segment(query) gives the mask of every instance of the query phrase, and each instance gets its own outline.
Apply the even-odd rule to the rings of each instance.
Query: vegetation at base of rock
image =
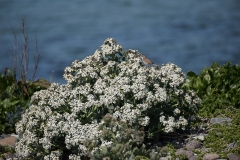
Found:
[[[4,153],[15,153],[15,151],[14,147],[2,146],[0,144],[0,158],[4,157]]]
[[[225,156],[229,153],[234,153],[238,155],[240,155],[240,110],[236,110],[235,108],[229,108],[227,112],[230,117],[230,114],[233,119],[231,123],[232,124],[217,124],[211,125],[211,128],[209,129],[208,136],[207,135],[204,144],[206,147],[211,148],[211,152],[219,154],[222,157],[227,157]]]

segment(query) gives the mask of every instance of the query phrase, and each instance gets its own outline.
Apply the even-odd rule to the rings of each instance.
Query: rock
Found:
[[[198,160],[198,157],[199,156],[195,155],[191,157],[190,156],[189,160]]]
[[[214,160],[220,158],[219,155],[218,155],[214,153],[207,153],[209,154],[205,154],[203,157],[203,160]]]
[[[202,140],[200,141],[204,141],[204,138],[207,134],[202,135],[204,134],[200,135],[192,137],[192,138]]]
[[[16,137],[10,136],[12,137],[8,137],[0,140],[0,145],[5,146],[9,146],[10,147],[14,146],[16,141]]]
[[[228,151],[232,149],[239,147],[238,146],[236,142],[235,142],[228,144],[227,149]]]
[[[232,119],[230,118],[211,118],[210,123],[213,124],[223,124],[227,123],[228,125],[231,124]]]
[[[229,160],[240,160],[240,156],[233,153],[229,153],[227,156]]]
[[[200,142],[196,140],[191,140],[193,141],[189,141],[186,145],[187,150],[192,151],[193,150],[201,147],[201,143]]]
[[[17,158],[16,157],[16,155],[11,153],[5,153],[4,156],[4,158],[9,159]]]
[[[183,148],[179,149],[178,149],[175,154],[178,155],[182,155],[180,154],[185,155],[186,155],[186,156],[188,159],[194,155],[195,154],[191,151],[184,150]]]
[[[209,152],[210,148],[206,148],[204,147],[200,149],[202,150],[200,151],[205,152]]]
[[[170,143],[173,144],[176,149],[183,148],[184,147],[182,143],[177,140],[175,140]]]
[[[10,136],[3,139],[0,139],[0,146],[13,147],[15,146],[15,143],[17,138],[13,136]],[[4,153],[3,155],[5,160],[6,159],[14,159],[15,158],[16,160],[16,155],[12,153]],[[1,157],[0,159],[1,160]]]
[[[6,138],[10,136],[9,134],[4,134],[4,133],[0,136],[0,140]]]
[[[168,157],[162,157],[158,160],[168,160],[172,158],[171,156],[166,156]]]
[[[9,135],[13,137],[19,138],[19,136],[13,133],[14,134]]]

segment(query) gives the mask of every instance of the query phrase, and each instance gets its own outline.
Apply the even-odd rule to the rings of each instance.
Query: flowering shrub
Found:
[[[15,126],[20,138],[16,146],[16,152],[23,157],[37,157],[47,159],[82,159],[86,158],[99,159],[105,157],[109,157],[113,159],[123,159],[140,155],[145,155],[149,156],[145,144],[150,139],[158,140],[160,132],[172,132],[178,129],[185,129],[189,120],[193,118],[197,110],[200,100],[193,91],[184,90],[185,76],[179,67],[171,63],[165,64],[161,68],[145,66],[140,58],[141,54],[136,50],[123,50],[121,46],[116,43],[114,39],[108,38],[98,51],[97,49],[94,54],[81,61],[75,60],[70,67],[66,67],[64,77],[68,83],[63,85],[53,83],[50,88],[35,93],[30,100],[32,104],[22,116],[21,121]]]

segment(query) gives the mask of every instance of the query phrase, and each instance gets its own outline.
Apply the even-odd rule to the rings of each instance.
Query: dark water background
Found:
[[[70,65],[76,58],[80,60],[93,53],[101,45],[106,38],[111,37],[113,38],[126,49],[135,49],[144,54],[158,65],[170,62],[174,63],[183,69],[185,73],[190,70],[199,73],[204,67],[208,67],[214,62],[224,64],[229,61],[235,64],[240,64],[240,0],[203,0],[199,1],[187,0],[153,0],[149,1],[145,0],[100,0],[96,1],[78,0],[73,0],[69,1],[63,0],[41,0],[37,1],[23,0],[0,0],[0,70],[2,74],[5,67],[12,68],[12,64],[13,59],[10,53],[14,43],[13,34],[9,26],[16,32],[18,37],[21,37],[19,19],[25,18],[29,39],[29,50],[32,54],[35,45],[34,38],[36,32],[39,50],[43,50],[43,54],[39,66],[36,79],[41,78],[49,80],[53,71],[52,82],[66,83],[62,76],[65,67]],[[30,68],[33,68],[33,60],[30,60]],[[28,78],[31,79],[31,71]]]

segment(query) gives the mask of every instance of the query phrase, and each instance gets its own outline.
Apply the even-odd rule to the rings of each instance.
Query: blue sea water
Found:
[[[186,0],[153,0],[149,1],[143,0],[101,0],[97,1],[75,0],[70,1],[60,0],[54,0],[50,1],[46,0],[37,1],[23,0],[0,0],[0,70],[3,74],[4,67],[13,68],[13,59],[11,55],[11,51],[14,46],[13,30],[15,31],[19,41],[22,41],[21,36],[19,20],[24,17],[29,39],[29,54],[33,53],[35,42],[35,33],[38,41],[38,49],[43,51],[37,72],[36,79],[41,78],[48,80],[52,77],[52,82],[67,83],[63,78],[64,67],[68,66],[76,59],[82,60],[87,56],[91,54],[109,37],[113,38],[126,49],[135,49],[144,54],[155,63],[159,65],[171,62],[179,66],[186,74],[189,70],[199,73],[204,67],[208,67],[214,62],[224,64],[230,60],[234,65],[240,63],[240,0],[204,0],[200,1]],[[33,60],[29,60],[29,80],[31,77],[31,73],[33,69]]]

